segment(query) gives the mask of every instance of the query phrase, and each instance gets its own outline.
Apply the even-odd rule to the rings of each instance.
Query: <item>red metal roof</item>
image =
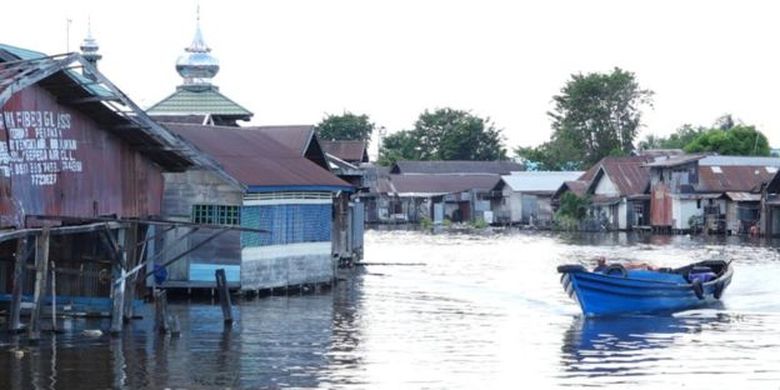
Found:
[[[340,187],[351,187],[351,185],[304,157],[297,151],[284,146],[262,130],[246,128],[211,126],[172,123],[164,125],[173,132],[178,134],[215,159],[227,173],[246,186],[273,187],[306,187],[317,186]]]
[[[335,156],[347,162],[353,163],[368,162],[368,158],[365,141],[322,141],[321,139],[320,143],[324,152]]]

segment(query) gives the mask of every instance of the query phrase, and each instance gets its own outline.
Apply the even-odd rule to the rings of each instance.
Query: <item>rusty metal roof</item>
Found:
[[[17,92],[32,85],[39,85],[53,95],[63,104],[71,106],[87,115],[106,131],[121,139],[165,169],[172,171],[183,171],[194,164],[193,150],[151,119],[121,91],[102,75],[79,54],[72,53],[61,55],[0,63],[0,108]],[[81,70],[89,71],[95,77],[94,81],[82,75]]]
[[[726,192],[726,196],[733,201],[738,202],[759,202],[761,199],[761,194],[757,193],[743,192],[734,192],[728,191],[730,192]]]
[[[699,166],[698,171],[699,181],[695,188],[697,192],[709,192],[720,193],[732,191],[733,192],[757,192],[760,188],[761,184],[770,182],[776,174],[778,170],[773,167],[755,166],[725,166]]]
[[[268,135],[278,142],[293,150],[299,151],[300,155],[305,157],[325,169],[330,169],[327,160],[328,160],[323,151],[317,138],[313,125],[285,125],[281,126],[262,126],[248,127],[246,128],[260,131]]]
[[[337,157],[342,160],[352,163],[369,162],[366,145],[365,141],[320,141],[320,144],[324,152]]]
[[[553,195],[553,198],[560,198],[564,193],[568,191],[573,193],[578,196],[584,196],[590,183],[586,180],[574,180],[572,181],[566,181],[557,189]]]
[[[602,174],[606,174],[613,183],[621,196],[632,196],[646,193],[648,189],[650,180],[650,172],[646,164],[654,160],[652,156],[630,156],[626,157],[605,157],[598,163],[599,169],[590,185],[589,191],[594,190],[596,185]]]
[[[500,176],[491,174],[415,174],[403,175],[391,174],[389,177],[389,185],[396,194],[441,194],[456,193],[471,190],[476,190],[487,191],[493,188],[500,180]]]
[[[210,156],[230,175],[252,192],[291,190],[350,190],[352,186],[301,155],[298,151],[288,148],[263,131],[255,128],[242,128],[222,126],[209,126],[175,123],[163,124],[169,129],[182,137]]]
[[[278,142],[291,149],[298,151],[303,156],[314,135],[314,126],[310,125],[288,125],[284,126],[259,126],[245,127],[248,129],[260,130]]]
[[[510,161],[408,161],[399,161],[394,164],[391,169],[391,173],[396,174],[423,173],[421,174],[473,174],[486,173],[500,175],[509,175],[511,172],[524,171],[524,165]]]

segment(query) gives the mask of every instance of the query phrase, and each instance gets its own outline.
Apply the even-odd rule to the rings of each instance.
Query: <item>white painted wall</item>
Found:
[[[615,196],[620,195],[616,187],[606,174],[601,176],[601,177],[594,192],[597,195],[610,195]]]
[[[697,201],[689,199],[680,199],[673,196],[672,201],[673,229],[690,229],[689,221],[692,216],[699,216],[703,215],[703,208],[697,208]]]
[[[624,198],[622,198],[620,203],[618,206],[618,225],[620,230],[628,230],[627,215],[628,208],[627,204],[627,200]]]

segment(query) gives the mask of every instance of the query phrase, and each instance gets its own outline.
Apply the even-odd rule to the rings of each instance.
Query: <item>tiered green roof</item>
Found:
[[[203,115],[222,116],[241,117],[237,119],[249,120],[254,114],[220,93],[215,86],[210,86],[201,90],[192,88],[180,87],[172,94],[148,109],[147,113],[151,115]]]

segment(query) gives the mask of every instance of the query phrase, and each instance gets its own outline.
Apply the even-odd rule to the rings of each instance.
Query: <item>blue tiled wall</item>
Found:
[[[270,231],[269,233],[242,232],[241,237],[242,247],[262,246],[308,242],[322,242],[331,240],[332,217],[332,206],[328,204],[305,204],[301,205],[289,204],[282,205],[256,206],[246,206],[241,209],[241,224],[245,227],[258,228]]]

